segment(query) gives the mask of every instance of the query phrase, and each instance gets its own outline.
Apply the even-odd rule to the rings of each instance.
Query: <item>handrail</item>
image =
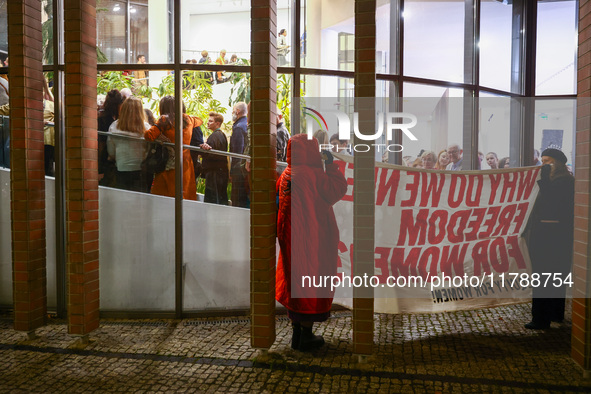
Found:
[[[188,145],[183,145],[183,149],[186,149],[199,152],[206,153],[211,153],[213,154],[242,159],[250,160],[252,158],[247,155],[230,152],[221,151],[212,149],[210,150],[206,150],[199,147]],[[142,138],[119,134],[114,134],[109,132],[101,131],[97,131],[98,135],[110,136],[114,136],[120,138],[124,138],[132,140],[139,140],[147,142],[156,142],[154,141],[149,141]],[[286,162],[276,161],[278,166],[286,167],[287,163]],[[162,142],[162,144],[169,146],[174,147],[174,144],[169,142]]]

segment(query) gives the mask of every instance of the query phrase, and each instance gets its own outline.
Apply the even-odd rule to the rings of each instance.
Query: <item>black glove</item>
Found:
[[[325,165],[332,164],[333,162],[333,156],[331,152],[327,150],[322,150],[321,152],[321,156],[324,161],[325,161]]]
[[[544,182],[549,182],[550,180],[550,175],[552,168],[552,166],[548,164],[544,165],[543,165],[541,169],[541,180]]]

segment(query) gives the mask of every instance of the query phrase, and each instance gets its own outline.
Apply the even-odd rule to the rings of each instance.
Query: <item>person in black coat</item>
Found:
[[[532,274],[540,274],[541,285],[533,288],[532,313],[532,321],[524,325],[528,329],[544,329],[549,328],[551,322],[562,322],[564,318],[566,285],[555,286],[554,277],[559,275],[563,282],[571,269],[573,246],[574,220],[574,179],[566,167],[567,158],[562,151],[555,149],[547,149],[542,152],[542,158],[541,178],[538,182],[540,188],[528,226],[529,238],[528,246],[532,264]],[[553,274],[544,287],[546,277],[541,274]]]
[[[98,125],[97,130],[100,131],[108,132],[111,124],[119,118],[119,109],[124,100],[119,90],[113,89],[107,93],[104,103],[98,112],[97,119]],[[98,172],[103,175],[99,180],[99,186],[116,187],[117,168],[114,160],[110,160],[107,150],[107,136],[103,135],[98,135]]]
[[[205,185],[204,202],[213,203],[223,205],[228,205],[228,198],[227,189],[229,174],[228,158],[226,156],[207,153],[201,153],[202,159],[202,173],[205,179]],[[213,132],[200,147],[205,150],[210,150],[212,149],[224,152],[228,152],[228,143],[226,135],[222,132],[220,128],[223,122],[223,117],[220,113],[210,112],[207,127]]]

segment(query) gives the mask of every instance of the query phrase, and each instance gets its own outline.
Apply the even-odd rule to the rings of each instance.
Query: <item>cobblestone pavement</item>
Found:
[[[591,381],[582,379],[582,371],[570,358],[570,317],[562,324],[553,323],[551,330],[528,331],[522,325],[529,321],[531,303],[480,310],[432,314],[375,315],[374,354],[361,364],[352,353],[350,312],[336,312],[328,322],[318,325],[315,331],[325,336],[328,345],[313,353],[302,353],[290,350],[291,327],[284,316],[277,317],[277,340],[267,355],[250,348],[248,319],[244,317],[173,320],[101,320],[100,328],[90,334],[88,344],[83,344],[75,337],[69,336],[64,320],[51,319],[48,325],[36,331],[38,338],[29,341],[24,333],[13,331],[10,316],[0,316],[0,392],[105,392],[109,391],[158,392],[404,392],[430,393],[443,392],[475,393],[486,392],[591,392]]]

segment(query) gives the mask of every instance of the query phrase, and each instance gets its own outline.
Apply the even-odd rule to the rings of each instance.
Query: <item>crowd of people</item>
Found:
[[[48,83],[44,77],[43,82],[43,98],[44,140],[44,159],[45,175],[54,177],[55,151],[54,106],[54,98]],[[10,133],[8,129],[8,119],[2,119],[0,125],[3,129],[0,135],[0,145],[1,155],[0,166],[10,167]],[[8,74],[0,74],[0,116],[10,118],[10,103],[9,105],[10,90]],[[0,61],[4,66],[8,67],[8,56],[4,62]]]
[[[227,50],[221,49],[217,58],[214,63],[206,50],[201,51],[201,57],[199,60],[195,59],[186,59],[185,64],[207,64],[230,65],[236,65],[242,63],[236,54],[231,55],[229,61],[227,58]],[[127,71],[122,72],[125,75],[131,75],[133,78],[133,84],[135,91],[143,86],[149,86],[149,72],[144,70],[137,70],[133,72]],[[218,84],[226,82],[231,78],[225,71],[218,71],[216,72],[200,72],[200,77],[204,78],[211,84],[217,83]],[[147,63],[145,55],[140,54],[136,56],[137,64],[145,64]],[[191,88],[188,86],[184,86],[184,88]]]
[[[100,180],[99,185],[171,197],[175,197],[175,152],[173,146],[165,145],[168,155],[166,165],[161,172],[152,173],[143,164],[154,145],[149,143],[175,143],[175,97],[165,96],[159,103],[160,118],[155,119],[151,111],[143,108],[141,100],[133,96],[130,90],[125,92],[114,89],[108,93],[98,112],[98,130],[109,133],[99,135],[99,150],[98,155]],[[183,145],[199,147],[201,151],[183,149],[183,198],[190,200],[197,200],[196,184],[199,177],[205,181],[204,202],[250,208],[250,164],[248,160],[236,157],[230,158],[215,151],[250,155],[249,134],[249,106],[241,101],[234,105],[232,113],[232,131],[229,136],[221,129],[225,119],[221,113],[211,112],[206,122],[195,116],[187,115],[184,104],[182,112]],[[287,142],[291,137],[279,112],[277,119],[277,131],[271,134],[277,145],[276,160],[286,162]],[[205,141],[202,127],[207,127],[210,133]],[[228,195],[228,185],[231,181],[231,196]]]
[[[449,170],[454,171],[463,169],[463,151],[458,144],[450,144],[447,148],[442,150],[437,154],[433,151],[421,150],[417,157],[407,156],[403,156],[403,165],[410,167],[440,170]],[[497,153],[493,152],[484,153],[479,151],[478,156],[479,160],[477,169],[482,170],[489,169],[493,170],[510,168],[510,157],[504,157],[499,159]],[[539,158],[541,153],[535,148],[533,158],[534,165],[539,166],[542,164]],[[332,139],[330,144],[334,145]]]

